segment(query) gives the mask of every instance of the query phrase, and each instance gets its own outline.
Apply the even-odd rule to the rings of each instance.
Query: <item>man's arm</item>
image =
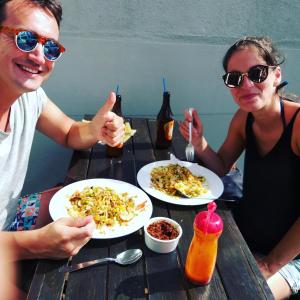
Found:
[[[100,140],[112,146],[118,145],[122,140],[124,133],[124,124],[123,119],[112,112],[111,111],[116,99],[115,93],[110,93],[110,94],[104,105],[99,110],[91,122],[87,123],[74,121],[66,115],[49,99],[48,100],[38,120],[37,127],[40,131],[60,144],[69,147],[77,149],[82,149],[90,147]]]
[[[5,244],[7,248],[11,249],[11,259],[14,260],[41,258],[62,259],[77,254],[80,249],[89,241],[95,228],[95,224],[91,216],[84,218],[75,219],[69,218],[63,218],[49,224],[39,229],[27,231],[9,232],[0,231],[0,237],[1,243]]]

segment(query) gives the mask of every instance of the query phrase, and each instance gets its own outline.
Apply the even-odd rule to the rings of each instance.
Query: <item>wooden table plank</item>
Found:
[[[134,150],[134,155],[136,170],[136,175],[141,168],[146,165],[155,161],[156,161],[155,156],[153,149],[153,142],[149,133],[149,129],[147,121],[144,119],[133,119],[132,124],[133,128],[138,128],[137,132],[133,138]],[[167,207],[166,203],[161,202],[153,197],[149,196],[152,202],[153,206],[153,212],[152,216],[168,216]]]
[[[96,144],[93,148],[90,157],[90,162],[91,162],[89,166],[88,172],[85,177],[89,179],[94,178],[112,178],[112,174],[111,172],[113,161],[112,159],[106,157],[106,145]]]
[[[112,263],[109,267],[108,294],[108,299],[145,299],[145,293],[146,283],[144,275],[144,258],[143,258],[137,262],[137,263],[123,267]],[[135,249],[139,248],[143,250],[143,237],[140,232],[136,232],[127,237],[116,239],[111,243],[110,251],[110,255],[114,257],[119,253],[128,249]]]
[[[65,274],[56,272],[60,266],[67,264],[68,260],[61,260],[57,261],[47,260],[40,260],[36,269],[30,289],[28,295],[27,299],[61,299],[63,292],[65,286],[66,280]],[[91,149],[81,151],[74,151],[70,164],[68,172],[64,182],[64,184],[68,184],[85,178],[88,171],[90,157],[91,153]]]
[[[273,296],[270,291],[258,268],[252,255],[245,243],[241,234],[231,216],[231,212],[227,211],[218,211],[221,217],[224,221],[224,229],[219,241],[219,248],[223,249],[219,251],[217,264],[219,273],[221,274],[222,280],[228,295],[229,299],[240,299],[243,297],[246,299],[273,299]],[[253,282],[259,283],[254,286]]]
[[[182,274],[182,269],[179,260],[178,253],[175,251],[168,254],[157,254],[147,249],[148,256],[146,261],[147,267],[147,276],[149,284],[149,299],[187,299],[188,296]],[[159,150],[155,148],[156,132],[156,125],[155,121],[150,121],[148,124],[148,135],[150,132],[151,148],[156,160],[161,159],[169,159],[170,151],[169,149],[163,150],[165,149]],[[154,208],[153,216],[164,216],[169,217],[168,206],[169,205],[151,197]],[[144,162],[144,165],[149,163],[151,162]]]
[[[168,204],[169,216],[174,219],[183,226],[183,237],[178,249],[180,257],[182,274],[184,274],[184,266],[189,244],[192,238],[193,234],[192,224],[196,213],[191,211],[194,208],[188,207],[184,207],[178,208],[176,205]],[[196,298],[201,296],[201,299],[227,299],[226,295],[224,291],[220,277],[216,273],[210,285],[205,287],[200,287],[192,284],[183,276],[182,280],[189,290],[188,293],[189,297]],[[168,160],[170,157],[170,153],[172,153],[179,159],[186,160],[185,155],[185,149],[186,143],[179,131],[177,122],[175,122],[172,144],[170,148],[165,150],[155,149],[156,160]],[[149,128],[152,141],[155,141],[156,137],[156,124],[155,120],[148,120]],[[181,246],[181,242],[184,246],[184,247]]]
[[[68,280],[65,289],[65,299],[93,299],[98,298],[103,300],[106,295],[106,283],[107,265],[93,267],[89,270],[83,270],[79,272],[70,273],[68,276]],[[73,169],[72,164],[69,171],[77,173],[77,179],[80,180],[98,177],[100,173],[105,177],[106,173],[105,172],[106,160],[102,159],[100,163],[97,158],[99,152],[102,153],[99,157],[103,157],[103,145],[97,144],[91,149],[80,151],[74,151],[74,157],[75,163]],[[109,243],[106,241],[99,241],[91,240],[77,255],[73,256],[70,264],[73,264],[108,256],[108,247]],[[100,170],[92,168],[95,165],[99,166]],[[68,173],[68,177],[74,177],[72,174]],[[91,167],[90,161],[94,162]],[[87,281],[87,273],[89,278]],[[84,155],[83,158],[79,155]]]
[[[86,178],[88,172],[90,156],[92,152],[90,148],[86,150],[78,151],[74,151],[72,156],[67,175],[64,181],[64,185],[70,184],[70,183],[81,180]]]
[[[65,282],[65,277],[63,273],[58,274],[56,270],[63,265],[65,261],[63,260],[57,261],[45,260],[41,260],[38,265],[35,272],[28,295],[27,299],[30,300],[40,299],[51,300],[57,300],[61,299]]]
[[[69,273],[68,280],[66,287],[65,295],[65,299],[105,299],[106,295],[107,276],[108,268],[107,264],[95,266],[76,272]],[[72,264],[74,264],[86,261],[97,259],[100,257],[105,257],[109,256],[108,248],[109,242],[105,241],[91,240],[78,254],[72,257]]]
[[[124,267],[112,264],[109,266],[108,295],[108,299],[120,299],[124,298],[131,299],[133,298],[138,299],[145,299],[144,259],[142,259],[135,264]],[[113,159],[113,167],[112,172],[113,178],[119,180],[127,182],[136,186],[136,174],[132,142],[131,138],[124,144],[123,154],[121,157]],[[128,249],[141,248],[143,244],[143,238],[139,232],[137,232],[125,237],[111,240],[110,255],[114,257],[119,253]]]
[[[152,142],[151,138],[149,134],[149,130],[147,122],[145,119],[133,119],[132,122],[132,127],[137,129],[137,131],[135,135],[134,135],[132,139],[134,146],[134,156],[137,172],[142,167],[147,164],[155,161],[155,157],[152,146]]]

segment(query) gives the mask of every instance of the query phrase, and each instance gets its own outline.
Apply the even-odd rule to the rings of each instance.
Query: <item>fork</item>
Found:
[[[192,128],[193,118],[189,123],[189,140],[187,146],[186,145],[185,152],[187,161],[193,161],[194,159],[194,148],[192,144]],[[188,108],[190,109],[188,110],[191,117],[192,119],[192,113],[193,109],[192,108]]]

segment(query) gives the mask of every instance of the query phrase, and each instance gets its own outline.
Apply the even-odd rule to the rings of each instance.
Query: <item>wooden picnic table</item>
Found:
[[[150,251],[145,245],[142,229],[127,236],[113,239],[93,239],[75,256],[67,260],[39,260],[31,283],[28,299],[66,299],[173,299],[232,299],[236,300],[255,299],[274,299],[267,285],[256,264],[255,260],[237,227],[230,211],[225,206],[223,202],[217,200],[218,207],[217,211],[224,221],[224,229],[219,241],[217,263],[211,283],[205,286],[194,285],[187,280],[184,274],[184,266],[188,250],[193,234],[193,221],[197,212],[206,209],[206,205],[196,206],[178,206],[150,197],[153,205],[153,216],[168,216],[182,225],[183,235],[176,250],[168,254],[160,254]],[[137,129],[136,134],[125,144],[123,155],[117,158],[107,158],[105,152],[105,146],[98,144],[87,150],[74,152],[66,178],[65,184],[89,178],[110,178],[124,181],[138,186],[136,176],[139,169],[145,165],[154,161],[168,159],[171,152],[181,159],[185,159],[184,150],[186,143],[179,133],[177,123],[175,127],[172,148],[164,150],[158,150],[153,146],[155,142],[155,120],[136,118],[130,118],[132,128]],[[118,253],[130,248],[139,248],[143,250],[143,258],[135,264],[124,267],[114,264],[99,265],[72,273],[58,273],[59,268],[67,263],[71,264],[109,256],[115,257]]]

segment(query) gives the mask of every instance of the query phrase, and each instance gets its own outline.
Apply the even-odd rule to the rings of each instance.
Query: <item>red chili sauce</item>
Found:
[[[158,221],[149,225],[147,228],[148,233],[152,236],[158,239],[163,240],[168,240],[175,239],[179,234],[178,230],[171,224],[165,221]]]

